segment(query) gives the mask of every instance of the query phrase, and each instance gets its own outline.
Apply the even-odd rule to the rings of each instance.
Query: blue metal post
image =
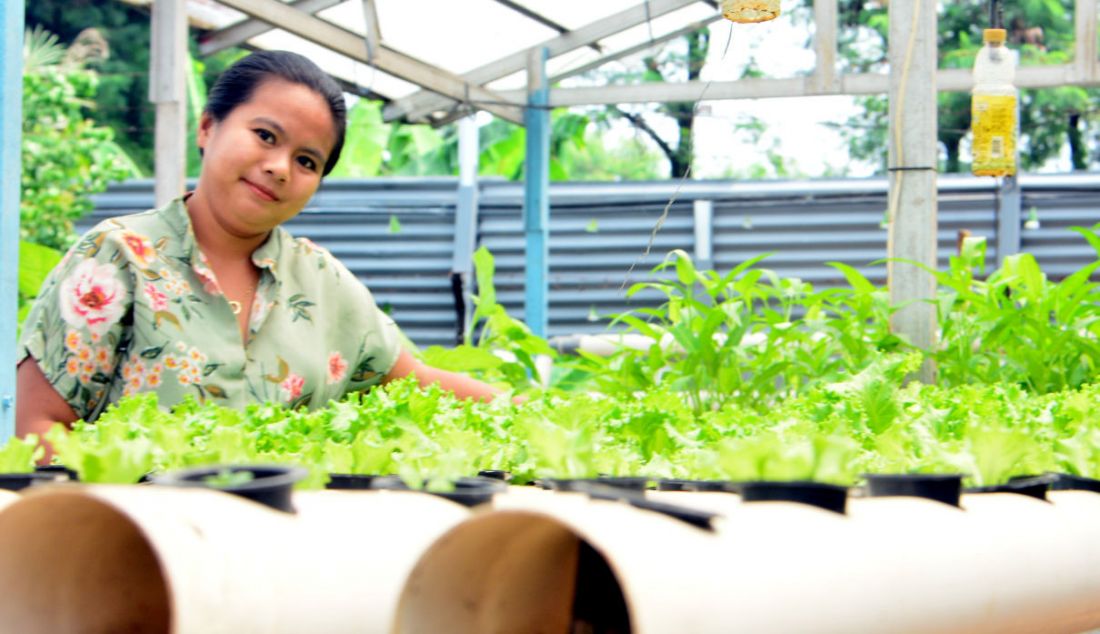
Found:
[[[1017,175],[1005,176],[999,187],[997,198],[998,207],[997,211],[996,244],[996,263],[998,267],[1002,265],[1006,257],[1019,253],[1021,248],[1022,197]]]
[[[543,337],[547,336],[548,316],[548,249],[550,112],[548,108],[549,92],[546,70],[549,49],[543,47],[532,50],[528,60],[528,106],[525,110],[524,119],[526,131],[524,222],[526,237],[526,258],[525,321],[534,333]]]
[[[0,444],[5,443],[14,435],[15,387],[16,318],[18,301],[18,254],[20,209],[22,98],[22,55],[25,6],[23,0],[0,0]]]
[[[479,154],[478,125],[474,114],[459,120],[459,186],[457,192],[454,247],[452,270],[452,288],[456,294],[455,301],[459,318],[457,319],[456,343],[462,343],[467,329],[466,318],[473,313],[469,296],[465,291],[466,283],[473,269],[473,255],[476,244],[478,221],[478,186],[477,182]]]

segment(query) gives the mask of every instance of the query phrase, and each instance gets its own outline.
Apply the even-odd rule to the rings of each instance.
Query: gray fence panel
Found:
[[[762,253],[771,254],[760,266],[825,287],[845,285],[843,276],[825,263],[837,260],[856,267],[876,283],[885,283],[885,264],[873,264],[886,256],[887,231],[880,226],[887,206],[885,179],[751,183],[707,181],[632,183],[555,183],[551,185],[549,335],[603,331],[606,315],[660,303],[660,294],[646,290],[628,299],[625,291],[634,283],[653,278],[650,272],[674,248],[694,253],[693,200],[713,201],[713,252],[715,268],[722,272]],[[455,314],[450,282],[457,180],[452,178],[327,181],[301,215],[286,224],[289,230],[332,251],[363,281],[418,345],[450,345],[454,342]],[[1021,230],[1023,250],[1034,253],[1049,276],[1059,279],[1097,259],[1096,252],[1070,226],[1091,226],[1100,221],[1100,174],[1028,175],[1021,177],[1025,216],[1034,206],[1042,227]],[[522,220],[523,184],[484,179],[480,184],[479,243],[494,253],[498,300],[517,318],[523,317],[525,245]],[[940,179],[938,248],[941,268],[955,252],[959,230],[989,239],[988,263],[996,261],[996,193],[994,180],[944,176]],[[152,206],[152,181],[134,181],[116,185],[95,198],[96,211],[77,225],[83,231],[102,218],[144,210]],[[400,231],[390,232],[391,215],[399,219]],[[658,232],[653,229],[667,210]]]

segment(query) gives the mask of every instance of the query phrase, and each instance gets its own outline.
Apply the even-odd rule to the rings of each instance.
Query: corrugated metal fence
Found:
[[[628,301],[624,289],[646,278],[672,248],[697,253],[696,201],[712,201],[711,237],[714,266],[722,272],[755,255],[772,253],[761,266],[823,286],[843,285],[844,279],[825,263],[836,260],[855,266],[877,283],[885,283],[885,266],[871,263],[886,256],[886,231],[880,225],[885,214],[887,183],[882,179],[759,183],[707,181],[632,183],[556,183],[551,185],[549,335],[603,331],[605,323],[600,316],[658,302],[658,295],[643,293]],[[300,216],[287,223],[288,230],[328,248],[368,285],[411,338],[419,345],[454,343],[455,313],[449,277],[452,267],[457,179],[385,179],[327,182]],[[1042,227],[1022,230],[1022,250],[1033,252],[1051,277],[1062,277],[1095,260],[1095,251],[1069,226],[1100,223],[1100,174],[1021,177],[1024,217],[1035,207]],[[523,184],[488,180],[480,182],[478,241],[495,255],[498,298],[517,318],[523,315],[524,243],[522,220]],[[939,252],[942,267],[955,251],[958,230],[989,238],[991,263],[996,256],[995,185],[991,179],[941,177],[939,197]],[[152,181],[134,181],[116,185],[95,198],[96,210],[78,226],[83,231],[102,218],[148,209],[153,203]]]

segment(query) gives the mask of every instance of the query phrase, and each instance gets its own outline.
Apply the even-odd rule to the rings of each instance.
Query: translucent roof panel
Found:
[[[595,43],[602,49],[598,52],[590,47],[579,48],[550,59],[547,64],[548,75],[553,78],[572,74],[602,59],[613,57],[620,53],[633,50],[652,42],[660,42],[667,36],[682,30],[687,26],[713,19],[717,17],[715,10],[706,3],[696,3],[602,39]],[[525,88],[526,83],[526,71],[521,71],[491,83],[489,87],[500,90]],[[653,48],[647,45],[643,50]]]
[[[382,41],[393,48],[458,75],[556,36],[557,32],[516,12],[493,0],[464,0],[460,2],[439,0],[378,0],[378,12]],[[361,1],[351,2],[361,5]]]
[[[587,45],[576,46],[552,56],[547,66],[549,76],[555,77],[583,70],[626,52],[636,53],[639,47],[696,23],[717,17],[716,2],[700,0],[678,0],[683,6],[659,15],[659,6],[676,6],[677,0],[596,0],[374,0],[382,42],[387,48],[414,59],[436,76],[449,81],[475,70],[481,78],[474,83],[487,85],[492,89],[518,89],[526,86],[526,73],[521,61],[532,47],[554,41],[563,35],[602,22],[601,38]],[[280,28],[273,28],[242,43],[253,48],[294,50],[308,56],[335,77],[393,101],[424,91],[419,86],[393,73],[402,72],[388,66],[389,73],[326,48],[322,43],[311,42]],[[216,31],[247,19],[231,7],[231,0],[186,0],[193,26]],[[363,38],[366,30],[362,0],[331,1],[316,17]],[[624,11],[633,11],[638,20],[615,23]]]
[[[638,0],[527,0],[518,3],[534,12],[547,18],[569,29],[574,30],[594,21],[598,20],[630,8],[638,4]]]

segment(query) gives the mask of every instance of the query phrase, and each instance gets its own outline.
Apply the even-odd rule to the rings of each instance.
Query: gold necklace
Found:
[[[239,301],[230,299],[226,295],[226,299],[234,315],[239,315],[242,310],[242,301]],[[254,287],[250,287],[245,294],[245,300],[252,295],[254,291]]]

